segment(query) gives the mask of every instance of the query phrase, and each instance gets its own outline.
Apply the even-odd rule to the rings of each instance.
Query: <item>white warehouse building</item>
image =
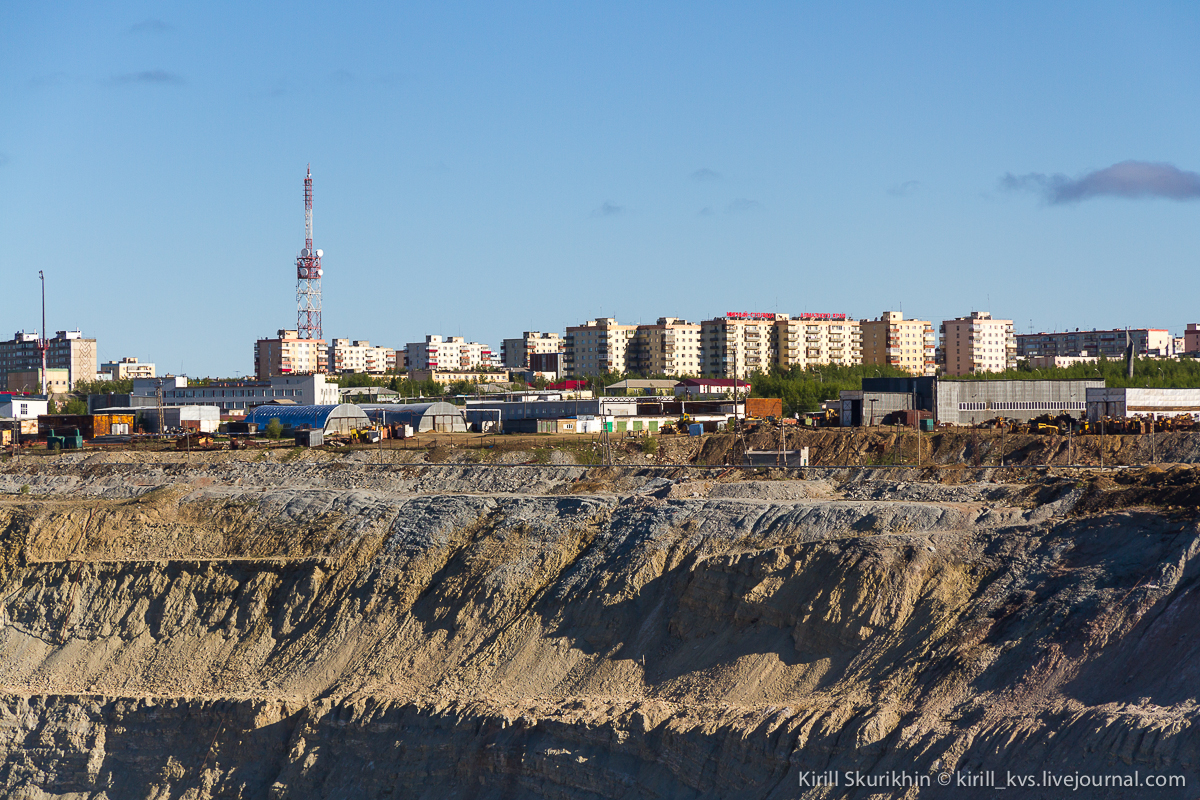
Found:
[[[1088,388],[1086,398],[1088,420],[1094,422],[1106,417],[1112,418],[1145,415],[1156,417],[1167,417],[1185,415],[1200,415],[1200,389],[1174,388],[1100,388]]]

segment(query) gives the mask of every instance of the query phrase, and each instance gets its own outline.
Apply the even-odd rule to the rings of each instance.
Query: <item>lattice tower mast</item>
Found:
[[[321,265],[322,251],[313,247],[312,212],[313,196],[311,170],[310,164],[304,182],[305,224],[305,245],[296,261],[297,271],[297,325],[299,339],[323,339],[321,315],[322,311],[321,280],[323,273]]]

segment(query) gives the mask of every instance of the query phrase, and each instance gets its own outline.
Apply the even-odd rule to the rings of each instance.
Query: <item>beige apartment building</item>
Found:
[[[557,354],[563,351],[564,339],[557,333],[530,331],[524,331],[521,338],[502,339],[501,350],[502,363],[505,368],[524,370],[532,368],[530,357],[534,355]]]
[[[943,374],[952,376],[984,372],[1000,372],[1017,368],[1017,346],[1012,320],[992,318],[991,313],[973,311],[970,316],[944,321],[941,326]]]
[[[702,367],[701,325],[672,317],[661,317],[652,325],[639,325],[636,329],[632,346],[627,355],[628,371],[643,375],[657,375],[700,376]]]
[[[112,380],[121,380],[137,378],[156,378],[156,364],[148,362],[140,362],[137,357],[125,357],[118,361],[106,362],[100,365],[100,373],[109,375]]]
[[[396,351],[392,348],[380,346],[372,346],[367,340],[351,340],[344,338],[334,338],[327,349],[327,370],[331,373],[358,373],[381,374],[395,371],[397,360]]]
[[[615,318],[598,318],[577,326],[567,326],[564,342],[562,373],[567,377],[601,374],[605,372],[628,372],[627,355],[639,326],[618,324]]]
[[[775,324],[790,318],[787,314],[748,312],[730,312],[723,316],[701,322],[703,365],[702,374],[735,379],[745,379],[756,371],[768,372],[777,357]]]
[[[931,321],[904,318],[902,312],[890,311],[883,313],[878,320],[862,320],[860,324],[862,339],[862,363],[869,365],[887,365],[919,377],[937,375],[935,332]]]
[[[774,322],[776,351],[775,362],[781,366],[805,368],[829,364],[841,366],[860,364],[862,355],[862,340],[859,323],[843,314],[802,314],[793,319],[781,314]]]
[[[274,339],[261,339],[256,342],[254,348],[255,373],[257,380],[268,380],[273,377],[279,376],[321,373],[326,372],[327,354],[326,340],[320,339],[300,339],[297,330],[280,329]]]

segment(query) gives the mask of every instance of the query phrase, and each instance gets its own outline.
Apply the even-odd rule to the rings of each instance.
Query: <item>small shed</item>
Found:
[[[349,404],[303,406],[295,405],[277,405],[269,404],[256,407],[246,417],[244,422],[257,424],[259,432],[265,430],[272,419],[278,419],[286,432],[306,429],[323,430],[325,434],[348,434],[356,430],[370,427],[370,421],[360,406]]]
[[[430,431],[447,432],[468,432],[462,408],[446,402],[432,402],[413,404],[380,404],[360,405],[356,407],[364,410],[371,420],[377,424],[390,425],[402,424],[411,426],[413,431],[418,433]]]

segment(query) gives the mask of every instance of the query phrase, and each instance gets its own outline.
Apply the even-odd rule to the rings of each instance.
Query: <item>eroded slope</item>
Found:
[[[557,470],[199,464],[146,468],[121,464],[0,474],[0,488],[35,488],[0,500],[3,544],[0,659],[0,783],[27,796],[211,797],[797,797],[801,771],[1132,769],[1196,775],[1196,521],[1189,508],[1146,506],[1156,494],[1087,478],[1006,484],[988,480],[907,482],[871,475],[784,482]],[[1137,484],[1190,485],[1188,470]],[[938,797],[936,785],[909,794]]]

